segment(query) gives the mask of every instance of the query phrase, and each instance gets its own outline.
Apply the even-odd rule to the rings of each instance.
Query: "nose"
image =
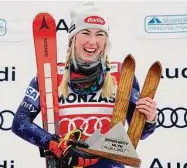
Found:
[[[88,41],[89,44],[92,45],[96,45],[97,43],[97,41],[96,36],[92,35],[91,35]]]

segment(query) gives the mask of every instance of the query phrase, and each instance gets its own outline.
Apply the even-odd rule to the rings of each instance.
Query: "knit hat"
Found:
[[[71,24],[69,30],[69,39],[70,39],[76,34],[80,31],[84,29],[99,29],[104,31],[108,36],[109,31],[107,15],[106,17],[96,6],[93,2],[88,1],[86,2],[80,2],[71,10],[70,14],[71,20]]]

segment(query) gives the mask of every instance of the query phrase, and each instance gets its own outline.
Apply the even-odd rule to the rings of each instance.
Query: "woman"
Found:
[[[104,135],[109,130],[110,120],[115,99],[116,89],[120,74],[120,63],[110,63],[108,56],[108,51],[110,47],[109,36],[109,30],[107,18],[95,7],[93,3],[88,2],[86,3],[81,3],[72,11],[71,16],[72,21],[69,31],[69,46],[67,54],[67,59],[65,64],[59,64],[59,68],[66,69],[64,73],[58,75],[59,83],[59,91],[61,96],[59,97],[60,133],[60,137],[56,135],[52,135],[41,128],[33,122],[33,121],[39,113],[41,109],[40,106],[37,76],[31,81],[24,98],[16,113],[12,127],[12,131],[19,136],[29,142],[53,153],[57,158],[61,158],[62,164],[69,167],[76,166],[80,166],[84,167],[88,166],[93,168],[108,167],[125,167],[122,165],[114,162],[110,160],[98,158],[98,157],[79,151],[68,145],[72,144],[76,145],[71,141],[63,140],[64,135],[72,131],[76,138],[81,128],[82,131],[82,136],[77,138],[84,140],[89,137],[98,127]],[[142,113],[145,114],[147,121],[141,137],[142,140],[153,133],[156,127],[155,117],[156,115],[156,102],[149,97],[138,100],[139,88],[137,80],[135,78],[131,95],[127,117],[129,123],[135,107]],[[29,95],[30,91],[36,95],[34,98]]]

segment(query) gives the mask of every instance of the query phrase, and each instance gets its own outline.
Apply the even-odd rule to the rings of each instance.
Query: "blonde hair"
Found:
[[[116,84],[115,79],[110,73],[110,68],[111,68],[109,59],[107,54],[109,43],[109,41],[107,37],[105,48],[104,49],[99,56],[99,57],[103,57],[103,58],[106,62],[106,74],[103,86],[102,87],[102,97],[111,97],[113,93],[113,89],[115,84]],[[62,93],[64,97],[67,97],[69,92],[68,90],[68,86],[69,70],[70,59],[72,59],[73,63],[76,69],[77,67],[77,65],[75,59],[75,35],[72,39],[71,44],[67,52],[67,54],[65,66],[65,71],[63,75],[63,78],[59,87],[59,88]]]

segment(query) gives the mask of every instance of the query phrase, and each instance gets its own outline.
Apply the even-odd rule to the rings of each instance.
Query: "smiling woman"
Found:
[[[112,77],[110,73],[110,62],[108,56],[108,50],[110,47],[110,43],[108,38],[109,30],[108,20],[106,16],[102,14],[100,10],[94,6],[90,1],[87,5],[83,6],[79,6],[71,11],[71,17],[72,21],[69,33],[69,49],[66,62],[66,69],[61,85],[60,89],[65,97],[69,94],[68,87],[70,87],[75,93],[82,94],[87,94],[91,92],[100,90],[102,87],[102,97],[110,97],[112,96],[115,83],[115,77]],[[67,79],[70,78],[70,80]]]
[[[66,64],[66,72],[62,81],[61,87],[63,95],[66,96],[68,95],[68,71],[76,73],[82,76],[83,78],[83,73],[87,78],[89,77],[93,80],[88,82],[87,79],[84,84],[82,79],[79,76],[79,80],[82,80],[82,84],[76,85],[73,81],[76,77],[76,82],[78,79],[77,75],[75,78],[70,72],[70,77],[71,79],[69,83],[69,85],[76,93],[75,88],[81,88],[81,92],[77,91],[78,94],[82,93],[82,94],[90,92],[89,90],[93,88],[96,92],[98,90],[102,87],[100,86],[103,85],[103,90],[102,95],[105,97],[111,97],[114,83],[112,77],[109,72],[110,68],[110,63],[108,59],[107,50],[108,50],[109,42],[108,37],[106,32],[100,29],[84,29],[79,32],[73,37],[70,40],[70,49]],[[104,81],[104,71],[106,71],[106,76]],[[70,62],[72,62],[72,66],[69,66]],[[103,67],[105,67],[105,61],[106,63],[106,67],[104,70]],[[95,86],[93,87],[93,83],[95,83]],[[92,88],[88,87],[89,84]],[[82,73],[80,70],[82,67]],[[79,69],[78,71],[78,67],[79,65]],[[85,88],[87,87],[88,89]]]
[[[102,87],[102,96],[107,97],[112,97],[115,82],[115,78],[111,76],[110,72],[110,63],[108,57],[108,50],[110,47],[110,43],[108,37],[109,31],[108,18],[95,6],[90,1],[86,5],[83,3],[77,6],[71,11],[70,15],[72,20],[69,33],[69,49],[66,61],[66,70],[60,88],[65,97],[69,94],[68,87],[69,87],[76,93],[83,94],[87,94],[91,92],[100,90]],[[70,78],[70,80],[67,79]]]

